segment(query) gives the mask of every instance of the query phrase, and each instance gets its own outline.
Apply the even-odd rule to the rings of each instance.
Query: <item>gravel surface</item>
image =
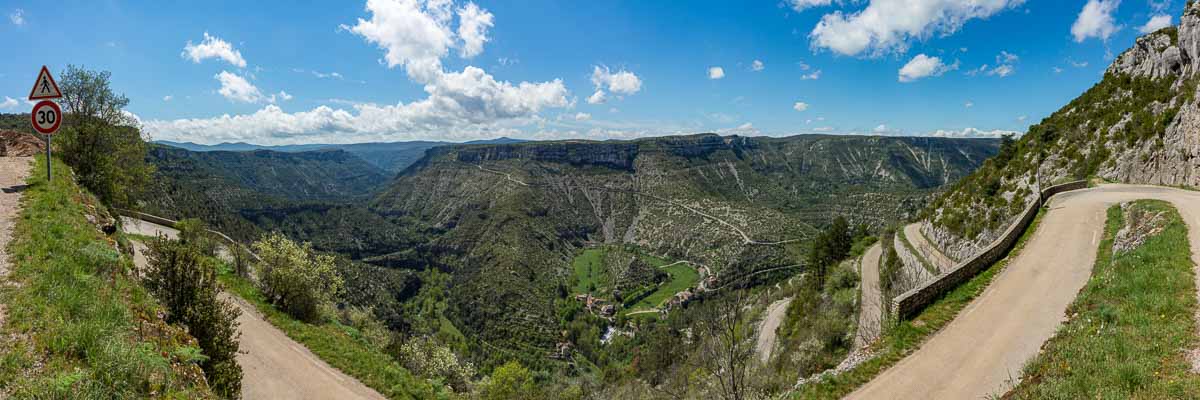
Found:
[[[20,202],[26,179],[32,167],[32,157],[0,157],[0,279],[8,275],[9,265],[7,249],[19,210]],[[2,304],[0,304],[0,324],[3,323],[6,314]]]

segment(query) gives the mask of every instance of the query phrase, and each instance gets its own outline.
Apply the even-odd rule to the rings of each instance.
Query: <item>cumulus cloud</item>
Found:
[[[474,3],[470,2],[465,6],[458,9],[459,22],[458,33],[463,42],[460,52],[461,57],[466,58],[474,57],[482,52],[484,43],[488,41],[487,30],[493,26],[493,15],[489,12],[482,9]]]
[[[873,129],[872,132],[878,134],[887,133],[890,131],[886,124],[880,124]]]
[[[172,100],[173,98],[174,97],[170,95],[166,95],[161,99],[165,102],[168,102]]]
[[[764,63],[760,60],[755,59],[751,64],[751,70],[757,72],[757,71],[761,71],[765,69]]]
[[[827,49],[839,54],[853,56],[866,52],[874,57],[891,52],[905,53],[912,39],[923,39],[935,34],[946,35],[954,33],[970,20],[987,18],[1006,9],[1022,4],[1025,0],[983,0],[961,1],[939,0],[871,0],[867,7],[857,12],[846,14],[839,10],[825,15],[808,36],[814,49]]]
[[[822,72],[821,70],[816,70],[814,71],[806,74],[802,74],[800,77],[801,80],[816,80],[820,79]]]
[[[276,94],[272,94],[268,99],[268,102],[273,103],[277,101],[289,101],[293,99],[293,96],[289,94],[285,91],[281,91]]]
[[[223,71],[213,77],[220,82],[221,86],[217,93],[232,101],[250,103],[255,103],[264,99],[262,94],[257,87],[244,78],[236,74],[227,71]]]
[[[793,109],[800,112],[806,111],[809,107],[809,104],[808,104],[804,102],[797,102],[793,104]]]
[[[971,127],[960,130],[938,130],[928,133],[926,136],[952,138],[997,138],[1008,135],[1020,136],[1021,132],[1002,130],[993,130],[987,131],[978,129]]]
[[[7,109],[14,108],[20,104],[17,100],[7,96],[5,96],[3,102],[0,102],[0,109]]]
[[[733,128],[718,129],[717,132],[718,134],[727,135],[756,135],[760,134],[760,131],[754,127],[752,123],[748,122]]]
[[[24,9],[17,8],[9,16],[11,23],[18,26],[21,26],[25,24],[24,13]]]
[[[708,76],[710,80],[722,79],[725,75],[723,68],[718,66],[708,68]]]
[[[974,103],[970,101],[966,101],[964,104],[964,107],[967,108],[972,108],[974,105]]]
[[[635,94],[640,91],[642,83],[641,79],[633,73],[622,69],[614,73],[606,66],[594,66],[593,72],[591,76],[591,80],[596,90],[594,94],[587,99],[589,104],[597,104],[604,103],[607,99],[605,89],[620,96]]]
[[[208,32],[205,32],[203,41],[199,44],[194,44],[189,40],[180,56],[190,59],[195,63],[200,63],[203,59],[216,58],[224,60],[229,63],[240,68],[245,68],[247,64],[239,51],[233,48],[231,44],[215,36],[211,36]]]
[[[1154,32],[1158,30],[1172,25],[1172,16],[1167,14],[1159,14],[1151,17],[1147,23],[1137,29],[1144,34]]]
[[[602,104],[607,101],[607,97],[606,93],[602,90],[596,90],[592,95],[588,97],[586,101],[590,104]]]
[[[1002,50],[996,57],[994,66],[985,64],[978,68],[967,71],[965,75],[974,76],[980,74],[985,74],[990,76],[1006,77],[1016,72],[1015,64],[1019,61],[1019,56]],[[1062,69],[1055,67],[1054,69],[1056,73],[1060,73]]]
[[[574,114],[574,119],[577,121],[585,121],[591,119],[591,114],[581,112]]]
[[[922,53],[914,57],[899,70],[898,75],[898,81],[908,83],[927,77],[934,76],[940,76],[946,72],[958,69],[959,66],[958,62],[947,66],[939,57],[931,57]]]
[[[185,140],[203,143],[238,141],[266,144],[280,144],[314,142],[344,143],[374,141],[432,139],[449,140],[471,140],[519,133],[516,128],[546,122],[538,113],[549,108],[564,108],[573,103],[561,79],[544,82],[510,82],[498,80],[479,67],[467,66],[460,71],[445,71],[441,60],[457,47],[460,58],[476,54],[487,41],[486,32],[493,22],[491,14],[470,4],[457,8],[451,0],[368,0],[365,6],[370,18],[359,18],[354,26],[340,25],[340,29],[359,36],[382,51],[382,63],[391,68],[401,67],[410,80],[421,85],[427,96],[423,99],[386,105],[370,103],[348,103],[342,109],[322,105],[308,111],[286,112],[274,104],[268,104],[253,114],[164,121],[144,121],[143,126],[152,137],[163,140]],[[292,97],[284,92],[265,97],[255,88],[236,89],[237,79],[227,77],[231,85],[227,97],[268,102]],[[462,31],[463,23],[476,26]],[[454,30],[456,18],[460,29]]]
[[[1089,38],[1096,38],[1106,41],[1114,33],[1122,28],[1116,23],[1113,15],[1120,4],[1120,0],[1089,0],[1084,6],[1070,29],[1075,41],[1080,43]]]

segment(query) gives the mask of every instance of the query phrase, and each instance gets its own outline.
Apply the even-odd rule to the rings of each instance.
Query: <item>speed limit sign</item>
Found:
[[[62,117],[60,108],[55,102],[48,100],[43,100],[35,105],[31,113],[32,124],[35,130],[43,134],[50,135],[57,131],[61,125]]]

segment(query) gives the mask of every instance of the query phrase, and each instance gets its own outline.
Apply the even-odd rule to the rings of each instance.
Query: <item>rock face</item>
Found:
[[[0,131],[0,156],[31,156],[45,152],[45,144],[44,140],[30,134],[13,131]]]
[[[1011,150],[964,180],[964,184],[940,197],[926,212],[924,232],[948,254],[960,259],[969,257],[997,238],[1027,204],[1034,200],[1039,188],[1072,180],[1097,177],[1116,182],[1200,187],[1200,104],[1197,100],[1197,84],[1200,80],[1200,2],[1188,2],[1179,26],[1164,28],[1138,38],[1134,44],[1114,60],[1099,83],[1052,115],[1029,128],[1029,132],[1015,143]]]

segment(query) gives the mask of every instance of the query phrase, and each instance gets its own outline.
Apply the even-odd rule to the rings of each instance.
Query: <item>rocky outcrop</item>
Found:
[[[1191,64],[1191,59],[1187,53],[1180,50],[1176,42],[1177,27],[1169,27],[1154,33],[1138,38],[1133,46],[1117,58],[1108,69],[1107,73],[1149,77],[1156,79],[1173,76],[1178,76],[1183,70],[1185,66]]]
[[[44,140],[31,134],[13,131],[0,131],[0,156],[32,156],[38,154],[44,153],[46,148]]]

